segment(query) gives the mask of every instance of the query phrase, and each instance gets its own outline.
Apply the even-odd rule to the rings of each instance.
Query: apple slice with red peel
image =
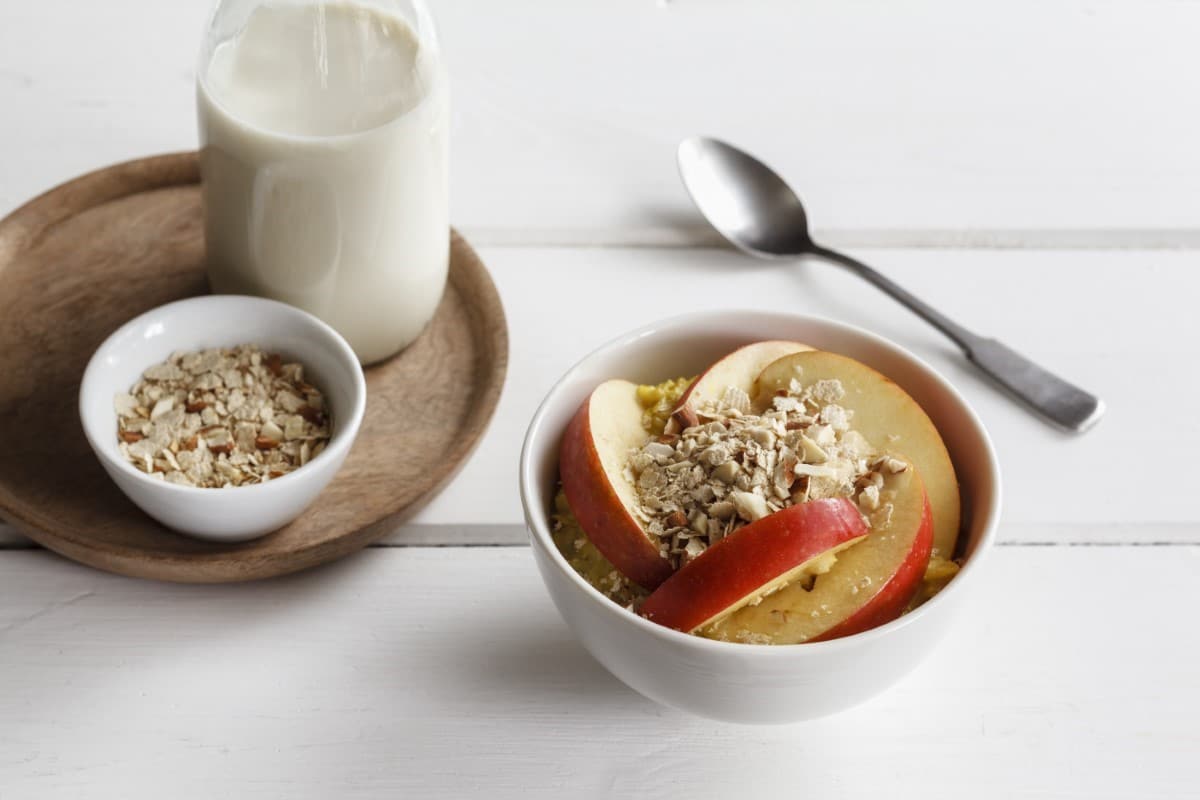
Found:
[[[900,452],[917,468],[926,487],[934,522],[934,554],[947,558],[953,557],[959,530],[961,510],[959,488],[954,467],[946,447],[934,424],[918,403],[893,381],[871,368],[849,357],[820,350],[789,355],[769,364],[758,378],[755,408],[765,408],[777,390],[787,390],[793,377],[808,386],[820,380],[835,379],[841,382],[846,395],[837,403],[854,412],[849,424],[881,452]]]
[[[597,387],[582,405],[568,426],[560,447],[560,477],[569,504],[585,533],[598,550],[625,576],[648,590],[653,590],[673,573],[672,566],[630,510],[636,506],[637,491],[629,476],[627,465],[630,452],[645,445],[650,436],[642,425],[643,408],[637,400],[637,385],[623,380],[609,380]]]
[[[755,394],[755,382],[763,369],[773,362],[792,353],[811,350],[809,346],[794,341],[768,340],[753,343],[742,347],[724,356],[697,377],[679,399],[667,424],[666,433],[675,433],[699,423],[697,410],[708,404],[718,402],[730,386],[740,388],[753,398]]]
[[[838,552],[862,540],[869,531],[855,505],[846,498],[813,501],[789,507],[751,523],[718,542],[676,572],[646,599],[640,610],[643,617],[667,627],[686,632],[717,623],[746,606],[805,575],[828,571]]]
[[[795,581],[769,595],[756,605],[745,607],[696,631],[704,637],[730,641],[778,644],[791,644],[837,638],[873,628],[898,617],[919,587],[930,556],[933,537],[933,523],[929,502],[919,472],[911,467],[903,473],[887,476],[881,493],[882,503],[891,505],[891,515],[874,513],[871,531],[860,543],[841,554],[829,572],[818,576],[810,589]]]

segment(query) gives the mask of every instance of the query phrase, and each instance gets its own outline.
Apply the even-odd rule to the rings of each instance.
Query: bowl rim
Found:
[[[758,653],[750,658],[792,658],[801,653],[826,653],[854,648],[887,637],[929,615],[930,610],[946,607],[948,597],[957,598],[967,575],[975,575],[984,556],[994,548],[1002,504],[1002,483],[1000,469],[993,442],[977,413],[957,389],[932,366],[902,346],[864,328],[816,315],[746,309],[688,312],[654,321],[612,338],[575,362],[550,388],[536,410],[524,437],[519,466],[519,490],[532,545],[547,553],[550,562],[596,606],[647,633],[677,645],[725,655]],[[914,364],[957,404],[971,430],[982,444],[993,498],[977,545],[958,573],[939,593],[916,609],[880,626],[836,639],[790,645],[761,645],[713,640],[658,625],[614,603],[576,572],[552,541],[546,510],[534,508],[531,497],[536,481],[533,464],[533,449],[547,439],[560,437],[562,431],[548,431],[546,418],[561,389],[575,378],[591,360],[631,346],[658,333],[695,324],[715,325],[734,323],[748,317],[758,321],[774,319],[787,323],[815,323],[860,338]],[[980,509],[972,509],[972,514],[982,513]]]
[[[85,397],[99,389],[94,387],[105,367],[101,360],[110,351],[116,350],[116,341],[146,323],[151,316],[178,313],[185,307],[200,305],[221,306],[235,304],[245,304],[274,309],[298,323],[311,324],[338,359],[355,367],[349,371],[353,377],[351,389],[352,407],[346,422],[335,425],[325,450],[304,467],[314,464],[318,459],[335,464],[335,457],[345,454],[353,444],[365,414],[366,388],[363,370],[353,350],[343,337],[328,324],[304,310],[280,301],[247,295],[211,294],[181,299],[154,307],[128,320],[105,338],[92,354],[81,378],[78,400],[78,413],[84,433],[92,450],[103,462],[149,487],[183,496],[212,496],[213,487],[198,487],[176,484],[153,478],[106,448],[102,442],[102,436],[85,410]],[[237,497],[246,498],[287,491],[295,484],[295,477],[303,468],[298,469],[264,483],[222,488],[237,490]]]

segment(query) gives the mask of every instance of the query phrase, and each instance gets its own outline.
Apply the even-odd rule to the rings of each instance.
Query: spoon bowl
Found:
[[[680,175],[693,201],[712,226],[733,246],[751,255],[762,258],[793,258],[812,249],[814,245],[809,233],[807,214],[798,196],[777,173],[750,154],[717,140],[694,136],[681,142],[677,153]]]

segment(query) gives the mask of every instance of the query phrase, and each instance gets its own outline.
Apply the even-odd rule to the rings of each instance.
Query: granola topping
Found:
[[[743,526],[797,503],[832,497],[854,498],[869,525],[887,521],[893,512],[884,489],[884,475],[902,472],[908,468],[907,462],[878,450],[852,427],[853,412],[838,404],[846,392],[839,380],[820,380],[807,385],[793,378],[787,391],[777,394],[766,409],[756,414],[746,392],[730,386],[718,401],[696,410],[697,422],[670,436],[657,437],[631,454],[628,468],[639,493],[636,511],[665,556],[677,567],[702,554],[708,547]]]
[[[302,365],[284,362],[279,355],[263,353],[256,345],[243,345],[235,347],[174,354],[165,362],[150,367],[128,393],[118,395],[113,402],[118,418],[118,447],[126,459],[143,472],[172,483],[203,488],[216,488],[263,483],[302,467],[324,449],[330,437],[330,423],[323,393],[305,381]]]

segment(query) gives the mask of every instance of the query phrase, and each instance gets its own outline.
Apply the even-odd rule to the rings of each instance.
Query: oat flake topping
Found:
[[[120,452],[140,470],[172,483],[203,488],[227,487],[267,482],[303,466],[323,450],[330,436],[330,423],[322,393],[304,380],[302,366],[262,352],[256,345],[243,345],[232,348],[173,354],[166,362],[148,368],[129,393],[115,397]]]
[[[697,410],[700,422],[676,435],[659,436],[631,454],[628,470],[637,487],[639,507],[635,510],[664,555],[677,567],[702,554],[706,548],[743,526],[789,506],[811,500],[833,497],[854,498],[869,524],[889,520],[892,507],[879,496],[886,475],[905,471],[907,462],[880,452],[851,426],[853,412],[837,404],[846,394],[840,380],[820,380],[806,386],[794,378],[786,392],[778,394],[761,414],[752,413],[751,399],[738,387],[729,387],[719,401]]]

